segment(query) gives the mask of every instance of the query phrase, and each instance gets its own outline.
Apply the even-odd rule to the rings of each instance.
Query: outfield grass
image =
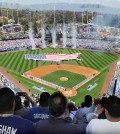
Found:
[[[71,97],[71,100],[75,101],[77,106],[81,106],[80,105],[84,100],[85,95],[91,95],[93,98],[97,98],[99,95],[103,86],[107,73],[108,73],[108,69],[105,69],[103,72],[96,77],[94,78],[90,81],[81,87],[77,90],[78,92],[76,96],[75,97]],[[93,84],[93,83],[97,83],[98,84],[95,88],[90,91],[87,90],[88,85]]]
[[[83,66],[92,68],[101,72],[100,75],[99,75],[89,82],[83,86],[79,89],[78,88],[78,92],[77,96],[70,98],[75,101],[77,105],[81,102],[82,102],[85,95],[88,94],[89,94],[96,98],[99,94],[101,90],[107,73],[110,65],[116,60],[119,58],[115,55],[106,53],[92,51],[82,50],[63,49],[53,49],[47,48],[43,50],[39,49],[32,51],[10,52],[12,53],[2,54],[0,56],[0,66],[1,66],[7,70],[9,72],[25,86],[33,92],[38,93],[40,93],[32,88],[32,86],[42,86],[46,88],[50,93],[53,93],[55,90],[51,88],[40,84],[29,80],[21,77],[21,73],[25,72],[33,68],[39,67],[40,66],[51,65],[56,64],[53,62],[39,61],[25,60],[24,57],[25,54],[34,54],[51,53],[64,53],[68,54],[77,53],[81,53],[82,62],[78,61],[63,61],[63,64],[70,64]],[[94,89],[91,92],[86,90],[86,88],[88,85],[93,83],[94,81],[99,85]]]
[[[41,78],[45,80],[53,83],[66,88],[72,88],[73,87],[85,79],[86,79],[86,77],[82,75],[71,72],[64,70],[58,70],[54,72],[53,72],[42,77]],[[60,78],[62,77],[66,77],[69,79],[66,81],[61,81]]]

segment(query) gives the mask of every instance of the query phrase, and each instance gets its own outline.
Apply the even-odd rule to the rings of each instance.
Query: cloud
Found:
[[[70,0],[71,3],[82,3],[89,4],[87,3],[96,4],[100,4],[112,7],[120,7],[120,0]],[[63,0],[61,0],[61,1],[62,1]],[[67,0],[65,0],[65,1],[66,1]]]
[[[71,3],[87,3],[85,4],[89,3],[94,4],[92,3],[96,4],[100,4],[109,6],[114,7],[119,7],[120,5],[120,0],[69,0],[69,3],[68,0],[24,0],[24,3],[23,0],[0,0],[0,2],[8,3],[6,2],[11,3],[16,3],[25,4],[26,5],[39,3],[39,4],[43,3],[41,4],[48,3],[55,3],[53,2],[57,3],[64,2],[73,4]]]

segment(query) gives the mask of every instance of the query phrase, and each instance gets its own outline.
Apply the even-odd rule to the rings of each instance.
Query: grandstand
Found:
[[[109,87],[109,89],[107,93],[109,95],[115,94],[113,95],[120,97],[120,86],[119,88],[120,80],[120,61],[118,61],[116,65],[116,67],[114,71],[114,75],[112,79],[111,80]]]
[[[9,81],[1,72],[0,74],[0,85],[1,89],[3,87],[9,87],[15,94],[20,91],[22,91],[12,83],[10,79]]]
[[[14,93],[21,92],[22,91],[27,93],[30,94],[30,91],[29,93],[28,89],[25,88],[20,82],[21,81],[18,81],[7,72],[7,71],[0,67],[0,87],[7,87],[11,88],[14,92]]]
[[[116,67],[115,71],[114,78],[119,78],[120,76],[120,61],[118,61]]]
[[[113,94],[116,96],[120,97],[120,78],[117,78],[115,81],[114,89],[113,90]]]
[[[0,30],[4,33],[11,33],[20,32],[24,29],[22,29],[22,25],[18,24],[11,24],[13,23],[9,24],[3,25],[1,29],[3,30]]]

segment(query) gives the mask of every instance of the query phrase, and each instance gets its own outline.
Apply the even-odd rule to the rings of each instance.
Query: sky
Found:
[[[34,4],[39,4],[37,3],[41,4],[50,3],[55,3],[53,2],[57,3],[61,2],[61,3],[65,2],[68,3],[72,3],[70,4],[75,3],[89,3],[94,4],[92,3],[96,4],[100,4],[112,7],[118,7],[116,8],[120,7],[120,0],[68,0],[70,1],[66,0],[0,0],[0,2],[7,3],[5,2],[14,3],[18,3],[27,5]]]

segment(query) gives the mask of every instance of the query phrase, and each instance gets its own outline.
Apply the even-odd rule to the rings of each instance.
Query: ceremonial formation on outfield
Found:
[[[97,97],[100,93],[104,83],[107,74],[109,70],[110,65],[118,59],[119,58],[115,55],[110,53],[91,51],[86,50],[70,49],[61,49],[57,48],[55,49],[47,48],[45,49],[28,50],[26,51],[12,52],[4,54],[0,54],[0,66],[4,67],[8,72],[14,76],[17,80],[27,88],[34,93],[38,93],[39,92],[31,87],[36,86],[41,86],[45,88],[49,93],[52,93],[57,90],[55,89],[59,90],[59,88],[54,88],[54,87],[44,83],[36,81],[37,80],[30,79],[23,77],[23,74],[28,74],[48,82],[59,86],[64,87],[65,90],[62,91],[64,91],[66,96],[75,96],[70,98],[77,103],[76,104],[81,102],[83,99],[83,95],[89,94],[92,96]],[[59,65],[55,62],[51,61],[40,61],[26,60],[25,58],[25,54],[47,54],[68,54],[81,53],[80,58],[82,60],[72,60],[62,61]],[[80,86],[79,86],[74,90],[71,89],[74,87],[91,76],[95,76],[94,77]],[[97,85],[93,90],[89,91],[87,89],[88,86],[95,83],[97,83]]]

